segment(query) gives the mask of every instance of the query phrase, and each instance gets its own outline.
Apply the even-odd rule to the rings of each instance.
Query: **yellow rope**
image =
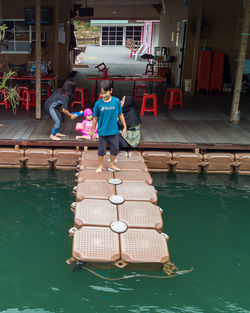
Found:
[[[187,270],[182,270],[180,271],[174,264],[169,261],[164,264],[163,265],[163,272],[168,275],[167,276],[159,275],[136,274],[124,276],[123,277],[113,278],[106,277],[98,273],[86,266],[81,265],[80,267],[84,269],[98,277],[104,279],[111,281],[117,281],[125,279],[142,277],[140,278],[152,278],[163,279],[175,277],[179,275],[181,275],[192,272],[193,270],[193,266],[191,269]],[[72,265],[72,264],[77,261],[72,257],[66,261],[67,264]]]
[[[110,278],[99,274],[93,270],[85,266],[81,266],[81,267],[100,278],[105,279],[111,281],[115,281],[132,278],[139,278],[137,277],[146,278],[153,278],[162,279],[171,278],[176,276],[185,274],[193,271],[193,267],[189,270],[187,270],[177,271],[173,273],[169,274],[164,270],[164,271],[168,276],[153,275],[139,274],[129,275],[121,277],[115,278]],[[173,264],[172,265],[176,268]],[[170,273],[170,271],[168,272]],[[164,266],[165,268],[165,265]]]

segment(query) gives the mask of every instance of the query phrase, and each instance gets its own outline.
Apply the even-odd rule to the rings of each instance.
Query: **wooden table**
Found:
[[[21,81],[27,81],[29,83],[36,81],[36,76],[34,75],[26,74],[28,75],[16,76],[12,76],[8,79],[11,81],[15,80],[20,82]],[[52,89],[54,89],[54,82],[57,77],[57,75],[53,74],[48,74],[46,75],[41,75],[41,81],[44,82],[51,82],[49,83],[53,84]],[[0,79],[2,78],[0,75]]]
[[[97,87],[98,81],[104,80],[107,79],[112,81],[113,84],[115,80],[116,81],[129,81],[134,82],[133,90],[133,94],[134,92],[135,83],[138,81],[149,82],[149,90],[151,94],[153,90],[153,83],[156,82],[165,82],[165,77],[163,77],[155,75],[141,75],[137,74],[139,75],[130,75],[126,76],[120,75],[111,75],[107,77],[109,78],[103,78],[103,76],[101,75],[90,75],[86,76],[85,80],[92,80],[96,82],[96,93],[97,91]]]

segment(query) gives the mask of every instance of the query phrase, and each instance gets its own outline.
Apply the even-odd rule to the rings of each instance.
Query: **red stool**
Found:
[[[169,104],[169,109],[171,109],[176,105],[180,105],[181,109],[183,109],[182,92],[182,90],[180,89],[170,89],[168,88],[165,93],[164,99],[163,103],[164,105]]]
[[[148,73],[152,75],[154,74],[154,64],[147,64],[146,66],[145,75],[148,75]]]
[[[8,110],[8,109],[10,105],[10,104],[7,98],[7,92],[3,89],[1,89],[0,92],[0,105],[4,105],[6,110]]]
[[[52,92],[51,91],[51,87],[47,84],[42,84],[41,87],[41,91],[42,95],[41,96],[41,100],[46,101],[48,97],[49,98],[50,97]]]
[[[144,114],[144,112],[153,112],[155,117],[156,115],[157,117],[157,98],[156,94],[148,94],[144,93],[143,96],[141,110],[141,116],[145,115]],[[153,101],[152,105],[147,105],[147,101],[150,99],[154,100]]]
[[[132,49],[130,49],[130,58],[133,58],[135,56],[136,52],[136,50]]]
[[[135,85],[134,90],[134,101],[138,100],[142,100],[143,96],[138,96],[137,93],[139,89],[142,89],[144,94],[145,93],[147,92],[147,85]]]
[[[23,93],[22,103],[22,107],[25,107],[27,112],[28,111],[30,110],[30,107],[35,107],[36,105],[36,90],[24,90]]]
[[[71,107],[72,107],[76,104],[80,104],[82,109],[83,107],[84,109],[85,104],[88,105],[88,93],[86,88],[76,88],[75,91],[75,100],[71,103]]]
[[[25,106],[23,101],[24,91],[28,91],[29,89],[29,87],[27,86],[18,86],[17,91],[19,98],[19,104],[21,101],[22,105],[22,108]]]
[[[29,87],[27,86],[18,86],[17,91],[17,93],[19,97],[19,103],[21,101],[22,103],[23,98],[23,94],[24,90],[29,90]],[[22,106],[23,108],[23,105]]]

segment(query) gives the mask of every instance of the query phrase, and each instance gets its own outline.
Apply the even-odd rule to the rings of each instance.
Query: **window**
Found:
[[[126,39],[134,39],[132,40],[137,41],[141,42],[142,28],[141,26],[128,26],[130,27],[126,27]]]
[[[123,43],[123,27],[102,27],[102,45],[122,45]]]
[[[7,28],[5,32],[5,37],[2,43],[0,48],[0,52],[5,53],[30,53],[31,31],[31,26],[27,25],[26,25],[24,20],[6,20],[2,19],[4,20],[0,20],[0,25],[5,24],[6,24]]]

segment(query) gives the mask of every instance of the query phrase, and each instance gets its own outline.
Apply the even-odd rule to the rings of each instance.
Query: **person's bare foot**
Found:
[[[92,138],[89,136],[76,136],[76,139],[85,139],[89,140]]]
[[[102,167],[98,167],[96,170],[96,173],[101,173],[103,169]]]
[[[120,171],[120,168],[119,168],[113,164],[112,165],[111,164],[109,168],[112,170],[116,171]]]
[[[57,134],[56,132],[56,136],[61,137],[65,137],[66,135],[58,132]]]
[[[50,137],[52,140],[59,141],[62,139],[58,137],[52,134],[51,133]]]

